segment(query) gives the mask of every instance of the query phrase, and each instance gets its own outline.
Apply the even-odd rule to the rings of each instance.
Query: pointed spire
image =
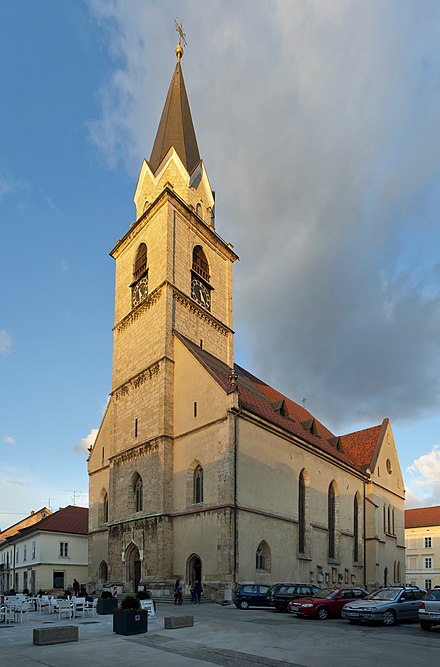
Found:
[[[172,145],[190,174],[200,161],[200,156],[193,124],[180,61],[183,54],[183,49],[180,42],[176,49],[177,62],[168,92],[158,129],[149,162],[151,170],[154,174]]]

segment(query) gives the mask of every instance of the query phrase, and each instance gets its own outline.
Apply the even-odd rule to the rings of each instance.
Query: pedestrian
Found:
[[[179,577],[176,581],[174,591],[174,605],[181,605],[183,601],[183,596],[182,587]]]
[[[73,581],[73,589],[75,597],[78,597],[79,595],[80,585],[76,578]]]
[[[202,585],[200,581],[196,580],[194,584],[194,589],[196,601],[196,603],[200,604],[201,602],[201,597],[203,590],[203,589]]]
[[[194,603],[196,603],[196,595],[194,585],[194,583],[190,590],[191,597],[191,601]]]

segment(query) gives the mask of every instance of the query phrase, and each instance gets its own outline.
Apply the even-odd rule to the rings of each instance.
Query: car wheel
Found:
[[[396,621],[396,617],[395,613],[391,610],[389,610],[384,613],[383,618],[383,623],[384,625],[389,626],[394,625]]]
[[[244,610],[249,608],[249,602],[246,600],[241,600],[239,604],[240,609],[242,609]]]
[[[420,624],[422,630],[429,631],[431,630],[431,624],[424,621],[421,621]]]
[[[320,607],[317,611],[317,618],[320,620],[325,620],[328,618],[329,614],[328,610],[324,607]]]

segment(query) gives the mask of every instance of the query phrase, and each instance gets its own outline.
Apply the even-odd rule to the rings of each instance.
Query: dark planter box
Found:
[[[127,635],[139,634],[147,632],[148,628],[148,610],[118,610],[113,611],[113,631],[118,634]]]
[[[98,598],[97,609],[97,613],[103,615],[113,614],[112,613],[118,607],[118,602],[116,598],[108,598],[110,599],[102,598]]]

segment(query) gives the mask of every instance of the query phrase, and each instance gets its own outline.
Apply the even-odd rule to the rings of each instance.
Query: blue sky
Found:
[[[149,156],[175,61],[174,16],[182,18],[188,39],[183,68],[201,154],[217,196],[217,230],[241,255],[234,272],[234,318],[237,362],[300,402],[338,434],[391,419],[411,505],[440,504],[440,297],[439,293],[440,113],[440,5],[436,2],[378,2],[236,1],[68,0],[9,0],[0,9],[1,104],[0,111],[0,222],[2,233],[0,336],[0,528],[45,505],[55,509],[68,503],[87,504],[86,448],[99,426],[110,390],[113,312],[114,264],[108,253],[134,219],[133,195],[142,159]]]

